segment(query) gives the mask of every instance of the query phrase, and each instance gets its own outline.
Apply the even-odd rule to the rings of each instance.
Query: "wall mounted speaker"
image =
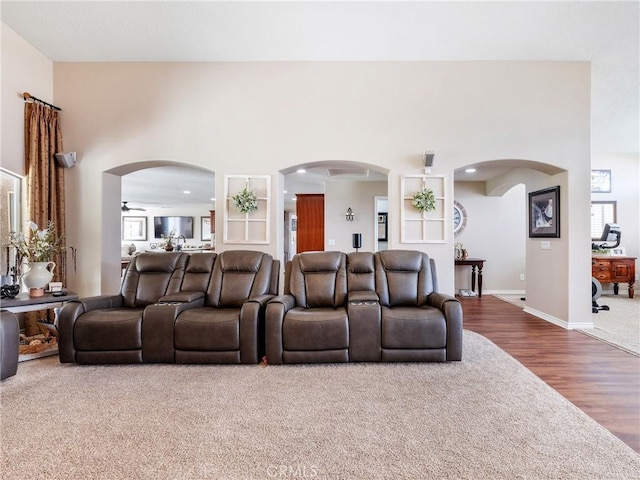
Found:
[[[425,151],[424,153],[424,157],[425,167],[431,167],[433,166],[434,156],[434,152],[430,151]]]
[[[60,165],[66,168],[70,168],[74,166],[76,162],[76,152],[62,152],[54,154],[56,159]]]

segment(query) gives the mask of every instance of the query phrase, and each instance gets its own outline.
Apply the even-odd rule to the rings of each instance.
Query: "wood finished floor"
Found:
[[[486,294],[481,298],[461,298],[464,315],[464,328],[484,336],[506,351],[558,392],[640,454],[640,358],[577,331],[564,329],[526,313],[516,306]]]

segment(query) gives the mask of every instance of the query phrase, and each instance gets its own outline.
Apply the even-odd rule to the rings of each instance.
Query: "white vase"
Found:
[[[29,290],[31,296],[41,296],[44,292],[44,287],[51,282],[56,264],[53,262],[29,262],[24,265],[28,267],[28,270],[22,274],[22,280],[24,284]],[[50,269],[47,267],[51,266]]]

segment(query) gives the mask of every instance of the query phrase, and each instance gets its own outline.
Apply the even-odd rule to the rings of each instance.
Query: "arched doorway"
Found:
[[[300,220],[297,216],[296,199],[299,194],[323,196],[324,210],[322,214],[324,230],[323,250],[338,250],[348,252],[353,250],[352,237],[354,233],[362,234],[362,250],[375,251],[377,223],[377,218],[374,199],[377,196],[388,196],[388,170],[373,165],[350,161],[330,161],[304,162],[279,171],[283,176],[283,228],[285,232],[284,251],[284,258],[290,258],[299,251],[297,243],[292,243],[300,233]],[[349,208],[354,215],[350,218],[346,215]],[[291,225],[297,226],[292,236]]]
[[[153,250],[153,245],[158,243],[153,222],[155,217],[167,216],[191,218],[190,238],[185,238],[185,245],[197,246],[206,242],[207,235],[203,228],[210,224],[211,210],[215,210],[215,173],[211,170],[183,162],[160,160],[133,163],[117,167],[104,172],[102,180],[102,200],[103,204],[102,227],[103,237],[101,283],[101,291],[117,291],[119,287],[119,271],[123,244],[134,244],[137,251]],[[122,233],[123,217],[145,219],[145,229],[137,240],[124,239]],[[123,201],[127,202],[128,211],[123,211]]]

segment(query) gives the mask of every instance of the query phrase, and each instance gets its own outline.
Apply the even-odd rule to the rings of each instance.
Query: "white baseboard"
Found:
[[[594,328],[594,322],[578,322],[569,324],[567,321],[558,318],[527,306],[522,310],[525,312],[542,319],[556,325],[568,330],[579,329],[587,329]]]
[[[519,295],[524,296],[526,292],[525,290],[484,290],[483,288],[483,295],[487,294],[488,295]]]

